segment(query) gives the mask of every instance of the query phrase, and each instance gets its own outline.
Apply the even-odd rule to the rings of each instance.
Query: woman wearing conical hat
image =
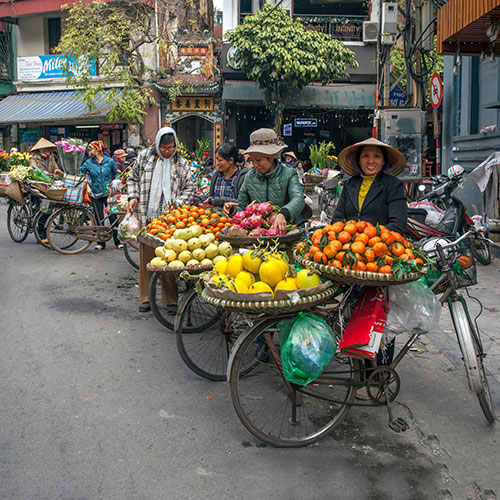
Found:
[[[63,175],[63,173],[59,167],[56,154],[57,146],[43,137],[34,144],[30,150],[31,155],[32,155],[29,161],[29,166],[34,167],[38,167],[47,173],[57,176]]]
[[[406,227],[407,209],[403,183],[396,176],[406,168],[406,159],[400,151],[374,138],[371,138],[345,148],[338,157],[338,166],[351,177],[345,184],[338,204],[334,212],[332,222],[343,220],[362,220],[377,224],[382,224],[389,229],[403,233]]]

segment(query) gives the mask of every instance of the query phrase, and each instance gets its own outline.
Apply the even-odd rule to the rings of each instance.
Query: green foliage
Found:
[[[317,144],[313,144],[309,146],[310,152],[310,159],[312,166],[320,169],[329,168],[333,168],[332,165],[335,166],[335,161],[330,154],[336,148],[333,142],[322,141],[321,143]]]
[[[434,39],[434,49],[426,54],[425,61],[429,69],[426,87],[426,96],[425,94],[426,103],[430,103],[430,94],[429,90],[430,84],[430,78],[435,71],[443,78],[444,62],[444,57],[436,54],[436,36]],[[393,46],[390,53],[391,71],[392,75],[397,79],[399,76],[407,71],[407,65],[405,59],[403,47]],[[401,80],[398,86],[403,90],[406,91],[407,79],[405,75]],[[421,69],[413,68],[420,74]]]
[[[129,123],[134,122],[142,125],[146,107],[154,102],[151,89],[146,86],[148,71],[144,58],[148,45],[155,42],[154,21],[154,13],[150,7],[145,4],[131,0],[118,3],[106,3],[99,1],[92,3],[86,3],[82,0],[71,7],[61,40],[56,49],[58,53],[69,55],[80,62],[77,72],[71,73],[72,65],[68,58],[63,66],[67,83],[79,89],[83,100],[88,105],[90,110],[95,109],[95,98],[98,93],[110,88],[110,84],[120,83],[119,89],[112,87],[105,95],[110,108],[108,119],[112,121],[125,120]],[[87,61],[96,61],[99,79],[90,75],[90,66]]]
[[[227,34],[227,38],[236,48],[240,57],[242,68],[248,78],[258,83],[264,94],[264,105],[276,114],[276,127],[280,126],[283,111],[289,98],[308,84],[312,82],[330,83],[334,81],[349,78],[348,67],[356,68],[358,65],[353,52],[345,48],[342,42],[332,39],[329,35],[312,30],[306,30],[300,18],[293,20],[285,10],[267,2],[261,9],[251,16],[246,16],[243,23]]]

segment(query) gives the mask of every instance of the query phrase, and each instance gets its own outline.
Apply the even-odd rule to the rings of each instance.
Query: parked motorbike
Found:
[[[455,238],[464,234],[472,228],[481,229],[474,233],[474,237],[470,242],[470,250],[475,259],[483,265],[491,264],[491,252],[490,243],[486,237],[487,229],[482,225],[481,216],[474,217],[475,221],[468,216],[464,204],[452,194],[457,187],[461,186],[464,180],[464,168],[458,165],[453,165],[448,171],[448,175],[431,178],[431,189],[427,191],[422,190],[423,196],[416,202],[410,203],[408,209],[408,220],[406,230],[407,236],[415,242],[431,237]]]

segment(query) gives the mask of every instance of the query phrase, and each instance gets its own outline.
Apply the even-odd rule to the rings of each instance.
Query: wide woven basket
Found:
[[[64,187],[65,188],[60,188],[50,189],[48,190],[44,193],[47,198],[56,201],[62,201],[66,192],[66,188]]]
[[[164,246],[165,242],[161,239],[147,233],[143,233],[138,236],[137,241],[153,248]]]
[[[272,243],[276,242],[281,246],[290,246],[301,240],[305,232],[303,229],[294,229],[285,235],[279,236],[266,236],[252,237],[244,235],[228,234],[221,231],[219,234],[219,241],[226,241],[237,247],[250,247],[261,242],[268,242]]]
[[[415,281],[422,277],[424,273],[413,272],[408,274],[401,278],[397,278],[392,274],[378,273],[363,271],[356,271],[336,268],[307,260],[295,252],[294,256],[297,262],[304,267],[317,270],[323,276],[328,278],[337,283],[342,283],[357,284],[367,286],[378,286],[397,285]]]
[[[149,263],[146,265],[147,271],[163,274],[173,275],[177,275],[185,271],[186,271],[190,274],[198,274],[213,269],[213,265],[186,266],[181,268],[174,268],[166,266],[160,267],[161,268],[151,266]]]
[[[212,305],[231,312],[238,312],[256,314],[266,313],[275,314],[290,312],[297,312],[309,309],[330,298],[336,291],[337,287],[331,287],[319,293],[312,295],[301,297],[297,302],[293,303],[291,299],[285,300],[248,301],[227,300],[213,297],[204,289],[201,296],[203,300]]]

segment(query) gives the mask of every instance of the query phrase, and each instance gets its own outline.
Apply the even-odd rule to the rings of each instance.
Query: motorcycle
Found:
[[[453,239],[466,233],[473,227],[477,230],[470,242],[470,250],[475,259],[483,265],[491,264],[491,250],[489,241],[486,237],[487,230],[482,224],[482,216],[474,216],[474,220],[467,215],[465,205],[456,197],[452,195],[456,188],[462,185],[464,178],[464,168],[458,165],[453,165],[448,171],[448,175],[431,178],[433,184],[428,192],[424,192],[426,188],[420,189],[425,194],[416,202],[410,203],[408,209],[408,219],[406,229],[407,236],[415,242],[431,237]]]

